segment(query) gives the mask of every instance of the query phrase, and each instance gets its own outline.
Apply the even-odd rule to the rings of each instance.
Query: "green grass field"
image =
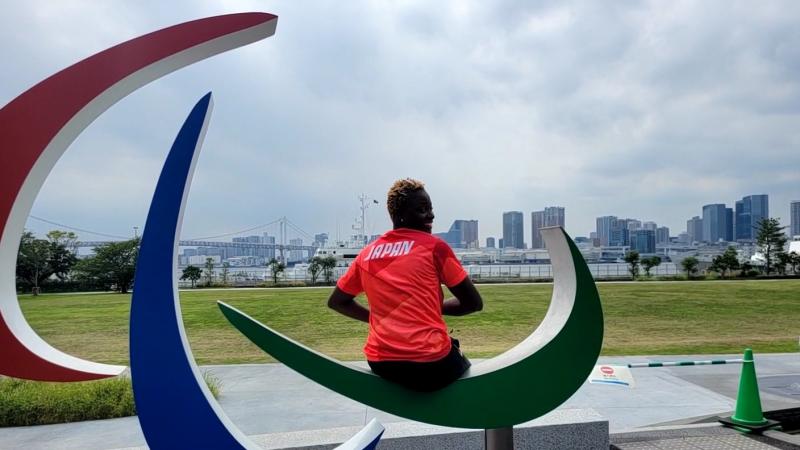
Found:
[[[605,318],[604,355],[739,353],[748,345],[756,352],[797,352],[800,333],[800,280],[609,283],[599,283]],[[268,362],[272,360],[230,326],[216,306],[216,300],[224,300],[266,324],[319,351],[343,360],[363,359],[361,350],[368,326],[335,314],[324,305],[331,289],[258,289],[254,290],[201,290],[180,292],[183,317],[195,359],[201,364]],[[48,342],[67,353],[106,363],[127,364],[129,295],[113,294],[20,296],[21,306],[30,324]],[[548,284],[478,286],[486,304],[483,312],[463,317],[448,317],[447,322],[470,358],[490,357],[509,349],[529,335],[542,319],[548,307],[552,286]]]

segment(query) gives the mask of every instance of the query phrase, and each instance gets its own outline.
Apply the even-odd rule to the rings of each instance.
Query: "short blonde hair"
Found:
[[[395,181],[389,190],[387,196],[387,208],[390,216],[393,221],[397,219],[400,212],[404,210],[409,194],[415,191],[424,189],[424,183],[414,179],[406,178]]]

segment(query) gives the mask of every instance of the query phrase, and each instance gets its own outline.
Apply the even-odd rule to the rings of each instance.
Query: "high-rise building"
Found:
[[[631,232],[642,229],[642,225],[641,221],[634,219],[627,218],[625,219],[617,219],[612,221],[607,245],[610,246],[627,246],[631,245]]]
[[[769,217],[768,195],[764,194],[752,195],[744,197],[735,203],[735,234],[734,239],[737,241],[754,241],[756,236],[756,227],[761,220]]]
[[[658,227],[656,223],[651,221],[647,221],[642,224],[642,228],[646,230],[649,230],[656,231]]]
[[[263,256],[268,261],[276,257],[276,250],[273,248],[269,248],[267,249],[263,249],[263,252],[257,252],[255,256]],[[262,242],[266,244],[276,244],[276,237],[268,235],[265,231],[262,236]]]
[[[289,250],[288,261],[291,262],[295,262],[302,261],[304,257],[304,252],[301,250]],[[289,245],[294,246],[303,246],[303,238],[298,238],[289,240]]]
[[[223,259],[232,257],[245,256],[262,257],[270,259],[275,256],[275,250],[270,248],[265,248],[242,246],[244,247],[223,248],[224,252]],[[232,242],[239,243],[268,244],[275,244],[275,236],[269,236],[266,232],[261,235],[254,235],[243,237],[236,237],[232,238]]]
[[[733,213],[731,208],[727,208],[724,204],[710,204],[703,206],[703,241],[712,243],[722,241],[728,241],[733,239]]]
[[[686,232],[688,240],[687,244],[688,243],[699,242],[703,241],[703,221],[699,216],[695,216],[687,221],[687,228]]]
[[[598,239],[601,246],[608,246],[612,226],[617,219],[617,216],[604,216],[596,218],[596,234]]]
[[[565,227],[565,208],[557,206],[552,206],[550,207],[546,207],[544,211],[545,223],[545,227],[556,226]]]
[[[502,249],[505,248],[504,240],[503,238],[499,238],[498,241],[498,248]]]
[[[525,248],[524,239],[523,213],[520,211],[503,212],[503,236],[504,248],[510,248],[521,249]]]
[[[790,202],[790,231],[791,237],[800,236],[800,200]]]
[[[668,244],[670,241],[669,228],[665,226],[662,226],[655,229],[656,237],[656,244]]]
[[[752,233],[749,228],[750,222],[750,205],[745,205],[744,199],[735,201],[734,212],[734,236],[736,241],[743,241],[748,240],[752,237]]]
[[[479,231],[478,220],[464,220],[462,224],[462,230],[464,242],[467,248],[479,248]]]
[[[460,220],[460,219],[453,222],[448,232],[444,233],[437,233],[436,235],[443,239],[453,248],[476,248],[479,246],[478,231],[478,220]]]
[[[613,222],[610,230],[610,234],[608,240],[608,246],[626,246],[630,245],[630,230],[628,229],[629,219],[618,219]]]
[[[533,211],[531,214],[531,229],[532,231],[531,248],[535,249],[539,249],[544,248],[544,243],[540,231],[544,227],[545,219],[545,211]]]
[[[495,248],[495,238],[493,237],[487,237],[486,240],[486,248]]]
[[[535,211],[531,213],[532,221],[532,233],[531,248],[544,248],[544,242],[540,232],[541,228],[555,226],[565,227],[565,208],[556,206],[551,207],[547,207],[542,211]]]
[[[734,242],[734,234],[733,230],[734,226],[734,219],[733,208],[725,208],[726,219],[726,223],[724,231],[725,239],[726,242]]]
[[[328,241],[329,237],[328,233],[320,233],[314,235],[314,243],[313,245],[317,247],[324,247]]]
[[[650,254],[655,253],[656,238],[656,234],[654,230],[647,229],[641,228],[643,229],[634,230],[630,232],[631,250],[635,250],[641,254]]]
[[[634,231],[642,228],[642,222],[636,219],[625,219],[627,223],[626,226],[629,231]]]

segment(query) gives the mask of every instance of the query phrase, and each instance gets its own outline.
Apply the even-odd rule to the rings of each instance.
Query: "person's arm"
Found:
[[[483,302],[481,296],[467,275],[463,281],[449,289],[456,298],[451,298],[444,301],[442,311],[443,315],[458,316],[465,315],[482,310],[483,306]]]
[[[328,299],[328,307],[348,317],[364,322],[369,322],[369,310],[354,300],[354,296],[343,291],[336,287]]]

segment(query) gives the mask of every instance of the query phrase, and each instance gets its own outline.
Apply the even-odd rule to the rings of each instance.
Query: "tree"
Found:
[[[200,279],[202,275],[202,272],[200,268],[192,265],[188,265],[183,271],[182,275],[180,279],[183,280],[189,279],[191,282],[191,287],[195,289],[196,281]]]
[[[789,264],[794,275],[798,275],[798,266],[800,266],[800,255],[796,252],[792,252],[790,253],[789,254]]]
[[[227,262],[223,262],[222,266],[221,275],[223,287],[228,285],[228,280],[230,264],[226,261]]]
[[[650,278],[650,270],[654,267],[656,267],[660,265],[662,261],[659,256],[654,256],[650,257],[644,258],[640,261],[644,269],[646,276]]]
[[[768,276],[773,269],[773,263],[778,261],[780,254],[784,253],[784,248],[787,241],[787,238],[783,231],[787,227],[781,227],[778,219],[774,218],[765,218],[760,220],[756,227],[757,234],[756,241],[765,259],[765,271]]]
[[[315,256],[311,258],[308,268],[308,270],[311,276],[311,281],[312,285],[316,283],[321,270],[322,270],[322,258],[318,256]]]
[[[205,269],[206,285],[210,287],[212,286],[214,275],[214,261],[212,257],[207,257],[204,265]]]
[[[740,269],[741,265],[739,261],[738,252],[733,246],[729,246],[726,250],[721,257],[721,261],[726,268],[730,271],[732,271]]]
[[[639,252],[635,250],[631,250],[626,253],[624,257],[624,261],[629,264],[629,271],[633,279],[634,279],[638,276],[639,270],[640,257]]]
[[[328,256],[321,259],[320,263],[322,267],[323,274],[326,284],[331,284],[333,276],[333,273],[337,263],[336,258],[332,256]]]
[[[710,269],[720,273],[721,277],[725,277],[727,271],[731,271],[739,269],[740,265],[738,258],[738,251],[730,245],[723,254],[714,257],[711,264]]]
[[[94,255],[77,262],[73,269],[79,279],[98,285],[107,290],[113,289],[122,293],[127,293],[133,283],[140,242],[140,237],[126,241],[110,242],[94,248]]]
[[[741,263],[740,268],[740,276],[743,277],[751,276],[751,272],[753,271],[753,265],[748,261],[743,262],[745,263]]]
[[[33,295],[38,295],[40,290],[40,285],[54,273],[49,263],[51,255],[51,248],[50,243],[46,240],[36,239],[33,233],[26,231],[22,236],[18,253],[16,272],[17,278],[29,284],[32,288]]]
[[[699,262],[697,258],[693,256],[685,257],[681,262],[681,266],[686,272],[689,279],[696,273]]]
[[[70,271],[77,261],[77,235],[72,232],[68,232],[57,230],[52,230],[47,234],[47,238],[50,244],[50,253],[49,264],[53,274],[61,281],[65,281]]]
[[[717,255],[712,259],[712,263],[709,267],[709,270],[719,273],[723,278],[727,269],[722,261],[722,255]]]
[[[33,233],[25,231],[21,238],[16,267],[16,276],[18,281],[30,285],[34,295],[38,295],[42,284],[54,274],[61,281],[66,280],[70,271],[77,261],[75,253],[77,237],[74,233],[54,230],[47,234],[48,239],[36,239]]]
[[[784,252],[780,252],[782,253],[777,254],[777,263],[775,267],[776,271],[781,275],[785,275],[787,266],[791,263],[792,258],[789,253]]]
[[[274,285],[278,285],[277,284],[278,277],[280,273],[284,272],[286,265],[282,262],[278,261],[276,258],[272,258],[267,265],[269,266]]]

